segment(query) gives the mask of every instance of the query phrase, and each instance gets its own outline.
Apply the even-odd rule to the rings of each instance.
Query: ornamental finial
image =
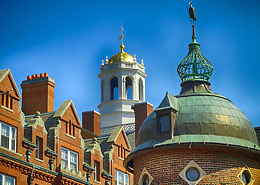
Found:
[[[189,46],[189,52],[187,55],[181,62],[178,66],[177,71],[182,81],[182,83],[190,81],[200,81],[209,82],[211,76],[213,71],[213,67],[211,63],[201,54],[200,49],[200,44],[196,42],[195,29],[194,21],[196,21],[197,20],[195,10],[193,6],[192,7],[192,2],[189,2],[190,6],[189,8],[187,7],[191,24],[193,29],[192,42]]]
[[[123,29],[123,23],[121,23],[121,37],[120,35],[119,40],[121,40],[121,42],[120,49],[122,53],[125,47],[123,44],[123,36],[124,38]]]

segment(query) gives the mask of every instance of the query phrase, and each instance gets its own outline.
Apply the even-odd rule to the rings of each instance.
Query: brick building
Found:
[[[125,184],[132,184],[133,175],[125,170],[123,163],[124,158],[129,154],[131,147],[125,132],[122,126],[115,126],[109,135],[100,137],[100,113],[94,111],[82,112],[82,124],[79,118],[73,103],[71,100],[65,101],[61,104],[57,111],[54,111],[54,93],[55,81],[49,77],[47,73],[28,76],[26,80],[21,83],[22,91],[22,97],[19,92],[10,70],[0,70],[0,128],[1,132],[0,145],[0,184],[34,184],[38,185],[51,184],[68,184],[72,185],[91,184],[116,184],[116,181],[124,180]],[[22,98],[22,109],[18,104]]]

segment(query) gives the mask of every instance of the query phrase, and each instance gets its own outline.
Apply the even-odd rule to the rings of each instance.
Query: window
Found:
[[[127,77],[126,78],[126,98],[128,99],[132,99],[132,82],[131,78]]]
[[[193,161],[189,161],[191,162],[183,169],[179,175],[182,179],[186,181],[189,185],[194,185],[198,184],[198,183],[206,174],[206,172],[199,166]]]
[[[112,78],[112,79],[110,83],[111,93],[111,100],[115,100],[118,99],[118,79],[119,78],[116,77]]]
[[[17,129],[14,127],[2,122],[0,122],[1,130],[1,139],[0,137],[1,142],[1,146],[10,150],[16,151],[16,137]]]
[[[166,116],[159,116],[159,130],[160,128],[159,132],[161,133],[168,132],[170,131],[170,119],[169,115],[164,115]]]
[[[247,167],[243,168],[243,169],[238,176],[240,179],[242,183],[242,184],[247,185],[253,185],[255,180],[250,171],[248,167]]]
[[[69,122],[66,122],[66,133],[72,136],[75,136],[75,127],[71,121],[70,119]]]
[[[1,105],[7,108],[12,109],[13,107],[13,99],[11,95],[10,96],[9,91],[5,91],[7,92],[1,92],[0,95],[2,94],[1,101]]]
[[[186,176],[189,181],[197,181],[199,179],[200,175],[200,174],[197,168],[193,167],[189,168],[186,172]]]
[[[245,170],[242,174],[241,178],[243,183],[246,185],[249,184],[250,180],[250,175],[248,172],[247,174]]]
[[[140,176],[138,183],[138,185],[150,185],[153,180],[153,178],[145,168],[143,168],[143,170]]]
[[[148,185],[149,181],[149,178],[147,174],[145,174],[142,179],[142,185]]]
[[[0,173],[0,184],[3,185],[15,185],[15,178],[7,175],[3,174]]]
[[[100,181],[100,163],[98,161],[94,161],[94,180],[99,181]]]
[[[68,149],[62,147],[61,150],[61,165],[64,169],[64,167],[68,167],[70,169],[75,169],[77,172],[78,168],[78,154]]]
[[[115,170],[115,185],[129,185],[129,175],[118,170]]]
[[[37,145],[36,152],[36,158],[43,160],[43,139],[39,137],[36,137],[36,147]]]
[[[125,156],[125,150],[123,146],[123,145],[119,146],[118,147],[118,157],[122,158],[123,160]]]

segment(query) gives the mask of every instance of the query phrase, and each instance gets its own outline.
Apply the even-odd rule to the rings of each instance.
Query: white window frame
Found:
[[[2,173],[0,173],[0,177],[2,184],[5,184],[6,178],[8,178],[12,179],[14,183],[12,184],[15,185],[16,184],[15,180],[16,182],[16,178]]]
[[[67,166],[70,170],[75,168],[71,168],[71,162],[70,157],[71,159],[71,154],[76,154],[76,160],[77,158],[76,166],[77,166],[75,170],[78,171],[78,153],[75,152],[63,147],[61,147],[61,160],[67,161],[68,166]],[[68,159],[63,158],[62,151],[63,150],[67,151]],[[63,168],[66,166],[62,166]]]
[[[15,152],[16,152],[17,142],[17,128],[1,121],[0,122],[0,146],[9,150],[11,150]],[[5,137],[8,137],[9,143],[9,144],[8,148],[7,148],[3,146],[2,145],[2,127],[5,126],[9,127],[9,129],[8,136]],[[12,143],[13,139],[15,141],[14,144],[14,151],[12,148]],[[14,139],[12,136],[12,130],[14,130]]]
[[[124,176],[123,180],[124,182],[120,181],[121,182],[123,183],[123,185],[129,185],[129,178],[129,174],[123,172],[116,169],[115,170],[115,185],[120,185],[122,184],[119,184],[119,175],[120,173],[123,174],[123,178]],[[128,182],[126,181],[127,179],[128,181]]]

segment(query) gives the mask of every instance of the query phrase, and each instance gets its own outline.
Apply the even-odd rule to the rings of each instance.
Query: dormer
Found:
[[[0,71],[0,109],[3,114],[13,113],[12,116],[12,118],[15,114],[17,120],[18,117],[19,119],[20,114],[18,110],[19,104],[20,103],[18,103],[21,98],[21,96],[14,80],[10,70],[9,69],[5,69]],[[10,115],[11,114],[7,115],[10,116]]]
[[[21,116],[20,118],[21,113],[19,107],[19,101],[21,98],[21,96],[15,82],[11,72],[9,69],[5,69],[0,71],[0,127],[1,134],[0,141],[0,149],[20,156],[18,153],[22,152],[20,147],[18,147],[18,143],[21,143],[22,141],[24,131],[23,126],[21,123]]]
[[[73,103],[71,99],[63,102],[59,108],[53,116],[53,127],[50,128],[50,130],[55,130],[54,127],[56,127],[56,131],[52,141],[49,139],[52,143],[58,142],[59,144],[55,149],[56,153],[60,156],[57,157],[58,162],[60,165],[59,170],[71,174],[78,174],[82,172],[83,168],[84,151],[83,140],[81,134],[81,123]]]
[[[154,111],[156,114],[156,132],[157,138],[165,137],[168,138],[172,138],[174,133],[174,128],[175,118],[178,110],[177,107],[177,98],[168,94],[168,92],[167,91],[166,95],[159,106],[159,107],[154,110]]]

